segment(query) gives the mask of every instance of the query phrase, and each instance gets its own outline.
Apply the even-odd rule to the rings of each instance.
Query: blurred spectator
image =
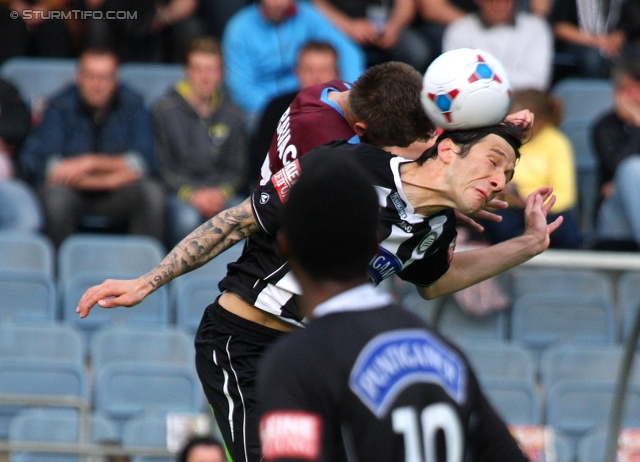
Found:
[[[339,78],[337,51],[329,43],[323,42],[307,42],[300,51],[295,72],[299,83],[299,88],[293,91],[274,98],[267,106],[263,113],[256,133],[252,136],[250,146],[247,179],[249,188],[256,186],[260,175],[260,169],[269,149],[280,119],[299,91],[312,85],[328,82]]]
[[[159,101],[154,110],[156,149],[159,176],[168,194],[167,239],[171,248],[199,225],[230,205],[243,183],[248,143],[242,112],[231,102],[222,90],[223,72],[223,58],[219,42],[212,38],[201,38],[194,41],[187,52],[185,74],[185,80],[180,81],[168,95]]]
[[[434,58],[442,53],[442,45],[444,30],[448,25],[461,18],[467,14],[477,12],[478,8],[474,0],[416,0],[420,21],[420,28],[422,32],[429,41],[432,51],[431,56]],[[554,0],[519,0],[517,3],[517,9],[521,11],[528,11],[542,18],[547,18]]]
[[[601,202],[597,215],[596,226],[597,238],[601,241],[609,241],[613,247],[626,248],[628,242],[630,248],[636,248],[640,241],[640,56],[622,57],[612,70],[612,78],[615,100],[615,108],[595,123],[593,130],[593,140],[600,166]]]
[[[624,54],[635,54],[636,56],[640,56],[640,2],[636,0],[626,0],[622,8],[621,18],[621,27],[625,34]]]
[[[220,441],[210,436],[194,436],[185,444],[178,457],[176,462],[226,462],[227,460],[224,449]]]
[[[89,48],[80,55],[75,84],[63,90],[49,101],[40,126],[36,127],[27,139],[21,153],[21,162],[26,176],[39,190],[46,218],[46,233],[57,246],[68,236],[80,230],[87,217],[101,217],[107,219],[109,226],[133,234],[140,234],[162,239],[164,227],[164,200],[160,186],[149,177],[153,172],[153,129],[150,115],[144,106],[142,97],[117,83],[118,59],[112,51]]]
[[[557,128],[560,121],[561,105],[558,99],[538,90],[527,90],[514,93],[511,112],[527,109],[534,113],[535,119],[530,140],[521,147],[521,155],[512,181],[506,186],[502,198],[510,204],[508,209],[494,210],[504,218],[500,223],[484,221],[485,231],[492,243],[502,242],[523,234],[525,227],[525,216],[523,212],[527,196],[542,185],[552,186],[557,199],[547,218],[551,223],[561,214],[564,220],[561,226],[550,236],[552,248],[577,249],[581,247],[581,238],[576,214],[577,198],[576,175],[573,150],[571,143],[567,136]]]
[[[624,0],[609,0],[606,7],[602,1],[568,0],[555,0],[551,14],[549,19],[552,25],[556,43],[556,51],[569,56],[575,63],[578,75],[582,77],[604,78],[608,76],[612,59],[620,54],[625,40],[625,35],[620,24],[620,13]]]
[[[510,83],[515,91],[530,89],[547,90],[551,81],[553,65],[553,34],[547,21],[531,13],[517,10],[517,0],[474,0],[480,10],[476,13],[470,13],[455,21],[446,27],[443,39],[443,52],[458,48],[478,48],[488,51],[501,61],[507,70]]]
[[[57,17],[52,17],[51,12],[67,11],[74,0],[0,0],[0,64],[9,58],[19,56],[56,57],[71,57],[74,52],[74,41],[72,30],[77,31],[77,22],[71,19],[67,20]]]
[[[423,34],[430,43],[431,53],[433,59],[442,53],[442,45],[444,30],[448,25],[470,13],[477,11],[477,6],[473,0],[416,0],[419,17],[421,21],[420,27]]]
[[[8,82],[0,79],[0,230],[38,231],[41,227],[43,221],[39,203],[36,194],[27,183],[17,177],[14,157],[30,130],[30,115],[27,107],[21,98],[16,88]]]
[[[368,66],[391,60],[404,62],[411,65],[419,71],[424,73],[431,58],[431,52],[427,40],[412,25],[416,17],[416,6],[414,0],[391,0],[387,1],[373,0],[312,0],[319,10],[341,30],[350,37],[365,50]]]
[[[205,29],[205,34],[214,36],[220,39],[222,37],[225,26],[234,14],[244,7],[254,2],[252,0],[200,0],[200,4],[198,12]]]
[[[338,52],[340,73],[345,80],[354,81],[365,69],[364,54],[358,45],[342,33],[311,4],[305,1],[299,2],[292,0],[260,0],[256,3],[245,7],[232,18],[225,30],[222,42],[225,59],[225,81],[230,91],[232,99],[245,113],[250,131],[254,128],[258,118],[270,100],[277,95],[295,90],[299,85],[294,71],[299,51],[304,44],[312,40],[330,42]]]
[[[130,13],[132,17],[127,19],[123,18],[112,20],[88,18],[86,22],[86,47],[107,47],[115,50],[121,61],[152,62],[182,62],[186,48],[190,42],[204,33],[204,29],[197,14],[199,0],[82,0],[87,10],[101,11],[104,15],[110,12],[121,14]]]

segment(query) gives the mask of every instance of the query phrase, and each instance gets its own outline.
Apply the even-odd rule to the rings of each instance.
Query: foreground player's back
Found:
[[[264,416],[260,427],[265,460],[306,460],[417,461],[442,460],[463,462],[467,451],[475,453],[476,460],[509,461],[527,461],[503,422],[495,413],[481,392],[474,374],[460,351],[426,326],[412,314],[395,305],[381,308],[355,311],[339,309],[314,320],[308,328],[282,338],[266,358],[262,369]],[[286,389],[268,386],[270,381],[287,384]]]

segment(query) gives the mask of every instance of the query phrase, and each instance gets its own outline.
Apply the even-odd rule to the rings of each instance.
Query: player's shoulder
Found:
[[[320,100],[324,94],[330,91],[338,91],[342,92],[350,89],[352,85],[348,82],[343,80],[336,79],[327,82],[311,85],[299,91],[295,100],[297,101]]]
[[[307,153],[301,161],[301,167],[309,168],[315,164],[320,163],[325,164],[333,162],[336,163],[342,163],[346,157],[354,163],[370,169],[381,166],[386,167],[393,156],[392,154],[378,147],[364,143],[354,143],[347,140],[341,139],[332,141],[316,147]]]

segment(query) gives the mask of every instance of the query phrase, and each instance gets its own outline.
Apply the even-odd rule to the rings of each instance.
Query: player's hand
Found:
[[[529,136],[533,126],[534,120],[534,115],[530,110],[524,109],[507,115],[504,120],[509,122],[515,125],[523,128],[526,132],[526,136]]]
[[[563,216],[559,217],[551,223],[547,223],[547,217],[549,212],[555,203],[557,197],[553,194],[553,188],[549,186],[545,186],[531,193],[527,198],[525,210],[525,230],[523,234],[533,236],[538,243],[538,247],[533,249],[537,255],[547,249],[550,243],[550,234],[560,227],[563,221]]]
[[[226,204],[226,198],[221,189],[217,188],[202,188],[195,191],[194,192],[190,199],[191,205],[196,208],[205,219],[208,219],[214,216],[223,210]]]
[[[378,31],[373,23],[367,19],[363,18],[361,19],[355,19],[351,21],[347,32],[350,37],[351,38],[360,45],[367,45],[375,42],[378,37]]]
[[[483,209],[472,217],[467,216],[456,210],[455,212],[457,221],[469,227],[478,232],[484,232],[484,227],[474,220],[474,218],[491,221],[500,223],[503,217],[488,210]],[[508,206],[507,202],[495,198],[486,203],[486,207],[493,208],[506,209]]]
[[[130,280],[117,280],[107,279],[101,284],[90,288],[84,293],[79,302],[76,311],[83,318],[87,317],[92,307],[97,304],[101,307],[106,308],[113,308],[121,306],[129,307],[135,305],[144,299],[151,289],[148,283],[139,278]]]

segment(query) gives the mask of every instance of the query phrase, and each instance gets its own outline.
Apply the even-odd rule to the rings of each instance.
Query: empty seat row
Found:
[[[199,412],[203,407],[203,394],[195,372],[193,337],[180,329],[140,329],[120,328],[104,329],[96,333],[90,345],[85,345],[81,333],[70,325],[58,324],[38,326],[0,323],[0,402],[9,395],[28,399],[0,406],[0,440],[7,435],[10,418],[26,405],[35,405],[34,398],[57,401],[60,406],[75,408],[88,406],[107,416],[122,427],[130,419],[150,411]]]
[[[401,298],[405,306],[418,314],[445,334],[455,339],[471,338],[501,340],[511,339],[523,343],[538,355],[547,347],[559,341],[574,339],[603,344],[622,343],[628,338],[640,305],[640,271],[626,271],[615,278],[604,271],[570,268],[549,268],[517,267],[504,274],[501,282],[504,290],[511,299],[511,308],[482,316],[465,313],[454,296],[446,296],[434,301],[424,301],[413,288],[404,289]]]
[[[0,290],[4,296],[0,301],[0,321],[8,321],[38,323],[59,320],[68,321],[89,333],[108,323],[126,323],[161,326],[176,324],[194,332],[205,308],[218,294],[217,283],[226,272],[226,265],[238,258],[243,245],[236,245],[206,265],[177,279],[149,296],[133,310],[106,310],[94,308],[88,318],[80,320],[75,311],[78,302],[86,289],[109,278],[123,279],[134,278],[148,271],[162,261],[165,253],[161,243],[147,236],[80,234],[69,237],[56,252],[47,238],[39,234],[30,234],[5,232],[0,234]]]
[[[113,420],[98,412],[91,412],[88,419],[87,442],[99,445],[120,445],[124,451],[142,450],[140,448],[168,449],[167,415],[162,413],[148,413],[130,420],[123,427],[121,433]],[[66,410],[41,408],[33,408],[20,411],[12,418],[8,436],[9,442],[68,443],[77,443],[81,441],[82,422],[78,412]],[[84,459],[76,454],[18,451],[10,453],[9,462],[41,462],[45,460],[54,460],[58,462],[79,462]],[[170,455],[147,457],[139,455],[131,457],[132,462],[171,462],[176,459]]]
[[[579,443],[589,433],[607,427],[617,387],[618,374],[623,356],[623,348],[619,346],[603,348],[573,343],[557,345],[547,350],[538,362],[530,352],[521,345],[510,342],[494,342],[466,341],[459,344],[472,363],[485,392],[498,411],[509,424],[520,426],[545,426],[552,428],[557,438],[562,440],[562,447],[557,449],[567,456],[556,460],[572,460],[579,451]],[[622,428],[640,428],[640,374],[639,363],[640,355],[636,354],[630,379],[626,390]]]

